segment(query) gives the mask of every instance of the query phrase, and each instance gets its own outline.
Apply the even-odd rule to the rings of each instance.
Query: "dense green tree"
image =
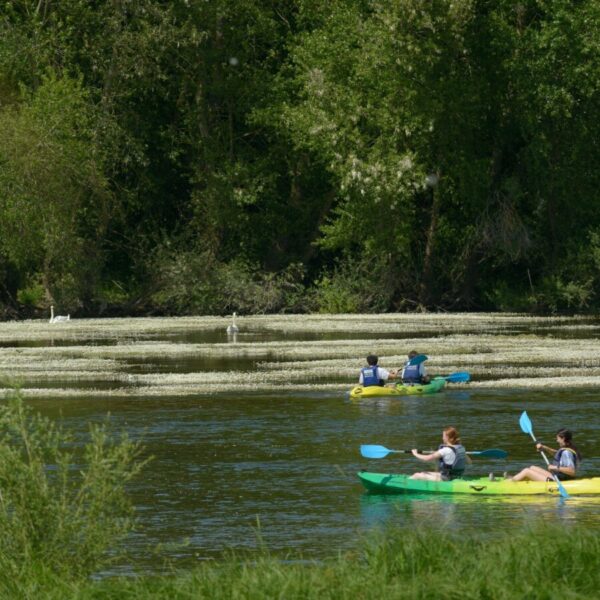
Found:
[[[128,310],[183,312],[237,310],[369,310],[455,308],[551,310],[592,308],[600,303],[600,279],[596,257],[600,230],[598,205],[599,43],[600,6],[593,0],[388,0],[173,0],[51,1],[11,0],[0,11],[0,300],[38,305],[51,301],[96,312],[113,303]],[[244,290],[269,289],[269,293],[240,293],[240,281]]]
[[[395,305],[450,306],[559,307],[564,286],[570,284],[569,302],[573,301],[573,286],[582,285],[580,301],[589,300],[586,281],[578,280],[579,263],[586,263],[587,230],[597,224],[595,150],[598,107],[597,45],[591,24],[599,22],[597,3],[550,2],[494,3],[467,0],[450,3],[433,1],[355,2],[337,0],[315,11],[318,1],[306,5],[311,15],[323,15],[310,30],[296,37],[292,53],[293,80],[281,78],[288,95],[269,115],[290,138],[324,159],[334,182],[336,205],[324,230],[323,246],[380,267],[372,269],[371,286],[383,286],[382,269],[392,273]],[[536,287],[534,271],[545,286],[544,292]]]
[[[24,284],[41,286],[49,301],[53,301],[68,309],[76,308],[80,302],[91,297],[103,260],[100,242],[104,233],[109,216],[111,196],[103,173],[101,152],[94,141],[93,111],[79,81],[47,75],[34,93],[26,92],[22,102],[0,112],[0,246],[3,252],[21,272]]]

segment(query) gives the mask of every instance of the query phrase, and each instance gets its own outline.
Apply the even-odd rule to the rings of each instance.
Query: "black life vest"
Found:
[[[439,469],[442,476],[451,479],[459,477],[463,474],[467,464],[465,447],[460,444],[454,446],[441,444],[438,449],[449,448],[454,452],[454,459],[451,464],[447,464],[442,457],[439,462]]]

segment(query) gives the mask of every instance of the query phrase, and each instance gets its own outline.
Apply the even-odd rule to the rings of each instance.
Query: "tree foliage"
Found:
[[[214,312],[221,310],[365,310],[493,308],[544,311],[593,309],[600,303],[598,268],[594,250],[600,228],[598,204],[599,42],[600,7],[591,0],[455,0],[317,0],[113,1],[105,3],[10,1],[0,18],[0,273],[4,273],[0,302],[33,297],[32,286],[41,286],[46,300],[94,313],[110,305],[125,311]],[[262,302],[243,300],[233,282],[270,281],[279,291]],[[225,304],[206,298],[205,284],[232,299]],[[204,259],[211,270],[198,278]],[[286,293],[292,271],[294,292]]]

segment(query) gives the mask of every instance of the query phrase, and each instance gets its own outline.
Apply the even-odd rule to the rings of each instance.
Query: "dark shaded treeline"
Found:
[[[115,0],[17,1],[5,2],[0,10],[0,302],[4,316],[33,314],[53,303],[62,311],[84,314],[202,313],[292,311],[376,311],[430,309],[464,310],[593,311],[600,305],[600,195],[599,176],[600,6],[596,1],[370,0]]]

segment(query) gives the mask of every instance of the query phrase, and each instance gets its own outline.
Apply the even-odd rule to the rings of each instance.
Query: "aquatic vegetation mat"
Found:
[[[426,364],[429,374],[447,375],[456,371],[469,371],[473,380],[467,384],[453,384],[453,387],[494,388],[596,387],[600,382],[600,340],[594,335],[600,324],[587,317],[532,317],[515,314],[458,314],[314,315],[267,315],[238,317],[239,335],[227,336],[228,317],[145,318],[135,319],[85,319],[53,324],[44,321],[0,322],[0,379],[5,389],[16,382],[30,396],[172,396],[226,393],[318,392],[343,395],[355,382],[367,354],[374,353],[380,356],[380,364],[389,369],[401,368],[409,349],[425,353],[431,358]]]

